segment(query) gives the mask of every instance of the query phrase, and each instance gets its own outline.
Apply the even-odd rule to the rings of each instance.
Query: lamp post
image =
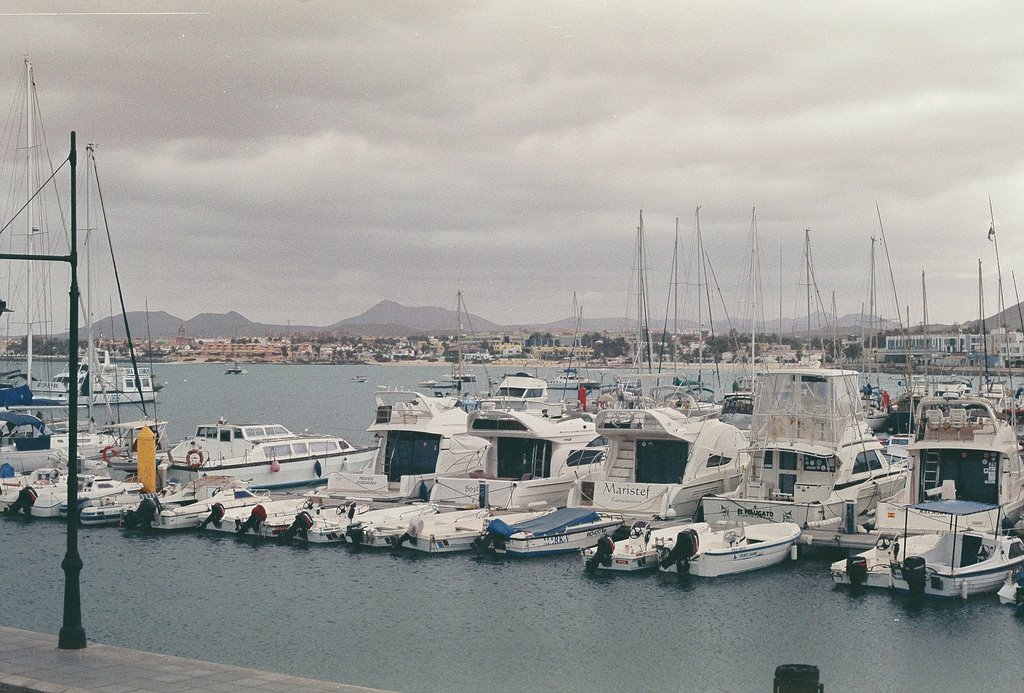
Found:
[[[80,575],[83,564],[78,551],[78,531],[79,523],[77,437],[78,419],[78,314],[79,290],[77,272],[77,218],[76,173],[77,164],[76,135],[73,130],[70,135],[70,152],[67,160],[70,166],[70,250],[68,255],[0,254],[0,259],[38,261],[67,262],[70,266],[71,277],[69,295],[70,300],[68,349],[69,353],[69,384],[67,504],[67,533],[66,552],[61,566],[65,574],[65,586],[63,610],[63,621],[58,640],[58,648],[63,649],[81,649],[86,647],[86,638],[81,616]]]

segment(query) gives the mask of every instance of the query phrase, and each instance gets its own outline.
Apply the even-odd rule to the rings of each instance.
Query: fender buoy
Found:
[[[119,456],[119,451],[114,445],[108,445],[102,449],[101,455],[104,462],[109,466],[114,458],[116,460]]]
[[[204,452],[193,447],[186,455],[186,462],[191,469],[197,469],[201,467],[205,460]]]
[[[273,473],[280,472],[281,466],[278,460],[275,459],[271,461],[270,470]]]

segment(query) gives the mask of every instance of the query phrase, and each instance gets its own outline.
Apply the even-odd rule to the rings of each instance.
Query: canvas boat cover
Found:
[[[961,500],[936,500],[917,503],[911,506],[913,509],[959,516],[972,514],[994,510],[998,508],[998,505],[973,501]]]
[[[563,508],[534,519],[510,525],[499,518],[492,519],[488,526],[488,532],[507,539],[518,532],[529,532],[535,537],[542,537],[563,534],[571,527],[590,524],[601,519],[597,512],[588,509],[574,508]]]
[[[7,411],[0,411],[0,421],[6,422],[10,424],[14,427],[25,425],[30,426],[37,430],[40,434],[44,433],[44,425],[41,420],[34,416]]]

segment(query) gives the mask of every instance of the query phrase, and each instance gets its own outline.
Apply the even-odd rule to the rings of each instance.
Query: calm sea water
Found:
[[[1021,691],[1020,650],[1024,621],[993,598],[911,605],[906,599],[880,591],[857,594],[833,586],[827,568],[839,555],[822,551],[761,573],[716,579],[680,579],[674,575],[586,576],[578,556],[521,560],[464,556],[432,557],[331,546],[286,546],[219,535],[126,535],[114,528],[86,528],[81,531],[83,623],[91,641],[401,691],[770,690],[775,666],[786,663],[816,664],[827,691],[930,690]],[[160,365],[156,377],[167,382],[157,413],[171,422],[171,438],[180,438],[199,424],[224,416],[237,421],[277,421],[293,429],[336,432],[363,442],[373,415],[372,391],[376,385],[413,385],[421,379],[444,377],[445,368],[248,366],[248,375],[226,376],[222,365]],[[59,522],[0,520],[0,624],[56,634],[61,624],[65,535]],[[349,380],[366,374],[366,384]]]

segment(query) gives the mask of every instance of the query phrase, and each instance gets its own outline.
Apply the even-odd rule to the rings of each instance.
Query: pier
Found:
[[[58,650],[56,636],[0,626],[0,693],[21,693],[36,692],[55,693],[123,692],[184,693],[188,691],[217,691],[225,693],[248,691],[287,692],[291,691],[369,693],[376,689],[316,680],[247,668],[109,646],[91,642],[82,650]]]

